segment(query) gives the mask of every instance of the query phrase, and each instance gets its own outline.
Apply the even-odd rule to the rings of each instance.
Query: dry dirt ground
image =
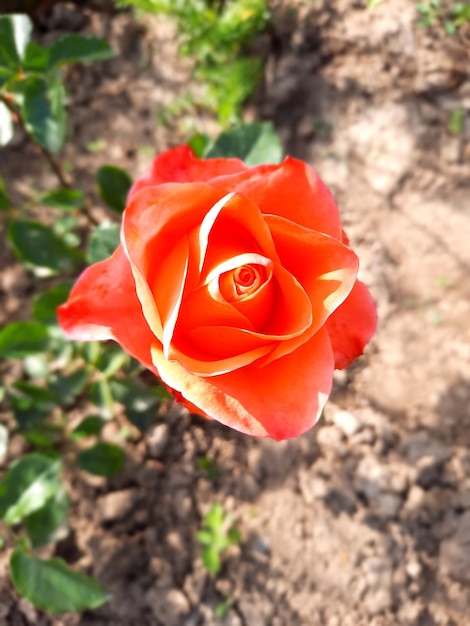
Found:
[[[361,275],[377,299],[380,321],[378,332],[364,356],[346,372],[339,374],[322,424],[297,440],[282,443],[251,439],[170,406],[149,436],[128,445],[129,461],[124,473],[109,481],[90,479],[81,473],[69,476],[72,501],[71,533],[55,552],[79,569],[94,575],[116,595],[100,610],[56,618],[42,614],[16,596],[1,572],[0,626],[377,626],[464,626],[470,624],[470,68],[470,29],[462,28],[458,37],[446,36],[440,27],[417,28],[414,1],[386,0],[373,12],[354,0],[277,2],[268,52],[265,83],[249,115],[273,120],[288,152],[313,163],[337,197],[349,236],[362,261]],[[191,69],[175,60],[175,38],[166,26],[136,24],[126,14],[111,19],[92,12],[87,27],[108,34],[121,55],[118,59],[71,72],[71,141],[65,153],[81,183],[90,188],[92,172],[105,161],[123,165],[136,174],[145,170],[151,154],[185,138],[189,120],[156,126],[155,113],[187,88]],[[205,512],[216,501],[235,516],[243,541],[226,554],[222,572],[214,578],[204,570],[195,533]],[[53,184],[38,159],[21,139],[1,156],[0,168],[17,198],[33,185]],[[26,315],[21,303],[31,290],[30,279],[5,256],[1,287],[6,317]],[[76,28],[82,28],[83,13],[63,4],[49,25],[48,37],[77,20]],[[465,132],[452,136],[446,128],[450,113],[460,107],[466,114]],[[197,459],[208,455],[219,469],[212,481],[198,468]],[[223,619],[216,617],[215,608],[229,598],[233,603]],[[86,144],[101,138],[106,142],[101,153],[89,153]],[[199,130],[214,130],[210,118],[192,117]]]

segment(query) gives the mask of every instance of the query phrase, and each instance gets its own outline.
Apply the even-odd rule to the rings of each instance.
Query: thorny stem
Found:
[[[40,151],[44,158],[46,159],[57,178],[60,184],[60,186],[66,189],[72,189],[72,184],[68,179],[63,169],[62,164],[59,159],[56,159],[52,153],[48,149],[36,142],[31,134],[28,130],[20,112],[6,96],[0,93],[0,102],[3,102],[13,115],[15,120],[26,135]],[[90,213],[90,204],[88,198],[86,198],[82,207],[81,211],[94,225],[98,225],[99,221]]]

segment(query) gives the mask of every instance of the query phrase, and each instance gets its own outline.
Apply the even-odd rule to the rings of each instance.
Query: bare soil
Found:
[[[262,43],[267,55],[265,82],[247,116],[273,120],[288,153],[313,163],[338,200],[351,243],[361,258],[361,278],[369,285],[378,304],[380,327],[365,355],[346,372],[339,372],[321,425],[289,443],[251,439],[169,405],[163,408],[152,433],[127,444],[129,459],[125,472],[107,482],[70,470],[71,532],[54,551],[114,592],[114,598],[99,610],[58,617],[47,616],[16,596],[6,577],[8,550],[0,555],[0,626],[469,626],[470,608],[470,28],[462,27],[457,37],[447,36],[441,27],[418,28],[414,1],[386,0],[374,11],[353,0],[275,1],[273,31]],[[92,173],[105,161],[124,166],[137,176],[147,168],[152,154],[185,139],[192,126],[211,132],[217,128],[210,117],[192,113],[166,125],[155,123],[155,115],[190,85],[191,65],[177,59],[174,31],[159,20],[134,21],[129,14],[109,16],[59,3],[41,36],[53,38],[61,30],[86,28],[109,37],[121,55],[114,61],[77,68],[69,74],[71,137],[65,152],[79,182],[92,192]],[[207,574],[195,536],[203,516],[215,501],[232,513],[244,539],[226,553],[220,575]],[[17,201],[34,188],[55,185],[38,156],[20,136],[0,156],[0,169]],[[26,304],[35,286],[5,248],[1,250],[1,322],[28,315]],[[459,107],[466,113],[464,132],[454,135],[447,128],[450,113]],[[219,473],[212,480],[197,465],[204,455],[213,460]],[[224,617],[216,617],[216,608],[229,598],[231,605]],[[87,145],[102,138],[102,151],[90,152]],[[13,458],[22,444],[14,439],[10,454]],[[93,208],[96,218],[105,216],[98,204]]]

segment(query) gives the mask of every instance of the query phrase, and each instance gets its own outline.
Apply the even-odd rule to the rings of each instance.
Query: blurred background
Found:
[[[3,448],[2,472],[31,451],[59,450],[63,457],[62,475],[68,497],[68,513],[53,541],[37,541],[39,558],[62,557],[74,570],[85,572],[114,594],[102,607],[58,615],[40,610],[14,590],[7,570],[18,527],[0,521],[4,546],[0,554],[0,626],[105,626],[467,626],[470,606],[470,20],[468,5],[451,1],[373,0],[172,1],[140,0],[133,9],[105,0],[62,2],[54,0],[0,0],[0,12],[27,12],[34,21],[33,40],[46,48],[65,34],[88,34],[106,39],[116,56],[63,67],[64,103],[68,116],[63,148],[48,151],[66,179],[89,198],[71,227],[61,222],[67,246],[81,246],[92,225],[107,223],[114,236],[118,219],[94,175],[104,163],[124,169],[133,179],[147,170],[155,153],[189,140],[204,144],[238,122],[271,122],[285,153],[309,161],[334,193],[352,246],[361,260],[360,278],[370,287],[379,308],[379,330],[364,354],[349,370],[336,373],[332,395],[319,426],[294,441],[255,440],[189,414],[158,390],[152,377],[135,370],[140,388],[107,385],[111,376],[131,376],[133,366],[114,353],[76,354],[96,378],[59,380],[69,394],[60,407],[29,388],[39,361],[11,358],[0,341],[3,400],[0,408]],[[11,138],[0,150],[0,171],[10,206],[0,214],[0,325],[30,320],[40,292],[57,286],[57,278],[77,275],[75,260],[46,274],[36,271],[8,221],[26,215],[50,227],[57,219],[56,207],[43,196],[58,187],[57,171],[17,123]],[[26,402],[29,419],[33,407],[48,405],[39,418],[73,431],[90,415],[106,421],[100,435],[126,452],[118,471],[93,472],[61,436],[44,445],[44,430],[21,426]],[[57,359],[64,359],[63,346],[49,357],[57,384]],[[145,428],[134,400],[146,397]],[[80,432],[72,439],[80,451],[84,445]]]

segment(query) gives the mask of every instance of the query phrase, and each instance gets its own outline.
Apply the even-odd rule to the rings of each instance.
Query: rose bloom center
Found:
[[[255,265],[243,265],[220,275],[219,282],[219,290],[224,299],[228,302],[232,302],[255,293],[266,280],[266,272],[264,267]]]

